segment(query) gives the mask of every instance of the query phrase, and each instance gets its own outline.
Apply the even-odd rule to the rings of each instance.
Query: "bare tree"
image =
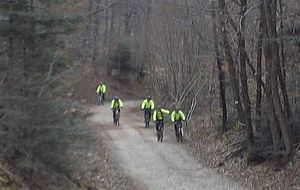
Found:
[[[246,70],[246,52],[245,47],[246,49],[245,34],[245,23],[247,7],[247,0],[240,0],[241,5],[240,10],[240,19],[239,17],[240,23],[240,29],[238,39],[239,37],[239,44],[240,64],[240,69],[241,91],[242,97],[244,110],[245,118],[245,122],[247,129],[247,142],[248,152],[252,152],[254,140],[252,124],[251,109],[251,104],[248,91],[247,68]]]
[[[236,70],[234,66],[235,65],[232,54],[231,50],[231,46],[228,39],[228,34],[224,20],[226,16],[226,11],[225,0],[219,0],[219,7],[220,11],[219,16],[219,20],[222,33],[222,37],[224,50],[225,51],[226,59],[228,63],[228,68],[231,86],[233,91],[235,104],[236,109],[238,114],[238,118],[240,122],[241,125],[245,125],[245,114],[243,109],[241,100],[239,92],[239,87],[238,78],[236,75]]]
[[[94,21],[94,26],[92,30],[93,43],[93,47],[91,48],[93,48],[92,61],[93,64],[96,64],[98,56],[99,52],[100,54],[99,48],[99,44],[100,46],[99,41],[100,43],[99,36],[100,38],[99,33],[99,24],[100,22],[99,13],[100,12],[96,13]],[[95,1],[96,5],[96,10],[100,10],[101,0],[97,0]]]
[[[212,16],[214,39],[214,43],[215,55],[218,68],[219,84],[220,105],[220,106],[222,110],[222,129],[223,133],[226,129],[227,115],[226,95],[225,82],[225,78],[224,63],[222,60],[220,48],[220,38],[219,31],[217,27],[217,18],[218,10],[216,4],[217,3],[216,1],[212,1],[211,3],[212,9]]]
[[[290,156],[293,152],[293,142],[291,136],[290,130],[288,127],[287,118],[284,114],[280,98],[278,91],[278,75],[280,64],[279,51],[279,47],[278,43],[275,39],[277,38],[276,17],[277,5],[277,0],[263,0],[264,12],[264,18],[266,23],[265,34],[266,38],[265,49],[265,58],[267,66],[266,65],[267,71],[267,87],[269,95],[268,99],[269,105],[273,111],[273,119],[278,120],[278,124],[282,134],[285,146],[285,154]],[[274,138],[273,141],[280,141]],[[275,136],[278,138],[278,135]]]

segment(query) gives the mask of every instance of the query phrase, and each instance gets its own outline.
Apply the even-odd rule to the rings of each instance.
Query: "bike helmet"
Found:
[[[114,97],[112,98],[116,100],[120,98],[118,96],[114,96]]]
[[[148,100],[152,99],[150,95],[148,96],[147,97]]]

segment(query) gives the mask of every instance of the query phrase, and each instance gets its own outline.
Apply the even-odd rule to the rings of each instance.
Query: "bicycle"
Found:
[[[119,121],[120,117],[120,110],[119,109],[115,109],[114,111],[113,118],[114,124],[118,126],[120,125]]]
[[[157,128],[158,129],[157,132],[157,138],[158,142],[162,142],[163,141],[163,137],[164,125],[163,121],[158,121]]]
[[[145,127],[148,128],[150,126],[150,122],[151,112],[149,109],[145,109],[144,116]]]
[[[176,121],[175,126],[175,132],[177,141],[183,143],[183,135],[182,122],[180,121]]]
[[[99,102],[100,100],[99,105],[104,105],[104,93],[100,93],[99,96]]]

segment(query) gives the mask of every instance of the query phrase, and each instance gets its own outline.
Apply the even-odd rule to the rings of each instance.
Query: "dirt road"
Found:
[[[100,134],[123,170],[127,174],[139,185],[140,189],[166,190],[167,189],[173,190],[177,189],[196,190],[210,190],[239,189],[245,189],[226,179],[219,176],[213,172],[208,170],[195,160],[184,150],[182,146],[175,141],[175,137],[173,133],[173,128],[168,127],[165,132],[164,142],[160,143],[156,140],[154,124],[152,123],[150,128],[144,128],[144,124],[142,120],[141,114],[138,108],[139,103],[135,101],[124,102],[124,108],[121,113],[120,126],[116,126],[112,125],[112,114],[108,104],[100,107],[96,106],[91,108],[90,111],[92,114],[89,120],[99,126]]]

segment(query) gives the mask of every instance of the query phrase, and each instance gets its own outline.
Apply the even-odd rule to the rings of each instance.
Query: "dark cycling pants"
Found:
[[[158,131],[159,124],[160,125],[164,126],[164,124],[163,120],[157,120],[156,123],[156,131]]]

